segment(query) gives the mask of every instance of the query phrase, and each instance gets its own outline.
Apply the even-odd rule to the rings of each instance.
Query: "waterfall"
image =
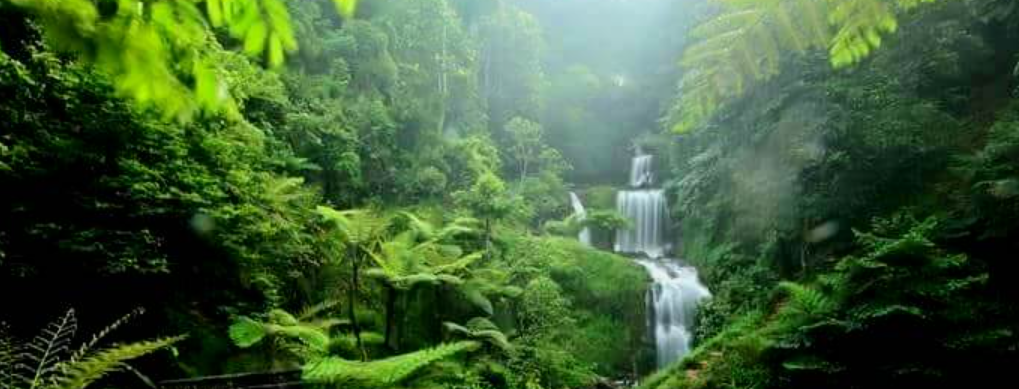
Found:
[[[711,296],[709,290],[700,282],[695,267],[681,266],[676,260],[664,257],[672,249],[668,236],[669,217],[666,196],[662,189],[649,188],[654,184],[652,157],[638,150],[631,163],[630,185],[632,190],[620,190],[617,195],[617,211],[632,222],[632,226],[617,230],[614,251],[628,254],[641,254],[649,259],[636,260],[647,270],[653,282],[648,293],[649,326],[655,341],[658,367],[664,367],[686,355],[689,351],[695,316],[699,304]]]
[[[630,179],[630,187],[639,188],[644,186],[653,184],[652,165],[652,155],[638,155],[634,157],[631,168]]]
[[[644,189],[630,191],[620,191],[617,195],[617,211],[632,222],[631,228],[617,230],[614,248],[616,252],[632,254],[644,254],[651,258],[661,258],[670,247],[666,240],[666,230],[668,218],[666,199],[663,189]]]
[[[707,288],[701,284],[695,268],[680,265],[670,260],[639,260],[638,263],[645,267],[654,282],[648,295],[648,306],[651,313],[648,320],[655,337],[658,367],[665,367],[688,353],[692,336],[691,332],[698,306],[704,300],[711,296]]]
[[[571,205],[575,214],[580,222],[584,221],[586,217],[586,211],[580,199],[572,190],[569,194]],[[591,235],[590,231],[586,226],[578,233],[578,240],[583,244],[589,246],[591,245]]]

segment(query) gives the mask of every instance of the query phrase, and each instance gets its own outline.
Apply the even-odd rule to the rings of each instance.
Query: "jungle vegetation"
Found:
[[[1019,245],[1019,3],[1008,0],[0,0],[0,389],[157,388],[164,380],[262,372],[290,373],[306,386],[345,388],[570,389],[639,385],[643,388],[1008,388],[1019,359],[1019,299],[1014,255]],[[696,267],[714,296],[700,308],[692,353],[657,372],[645,300],[650,278],[629,258],[611,252],[614,230],[632,227],[614,208],[635,148],[655,154],[670,208],[677,257]],[[589,212],[582,220],[569,208],[569,191],[578,192]],[[591,247],[575,239],[583,227],[592,231]]]

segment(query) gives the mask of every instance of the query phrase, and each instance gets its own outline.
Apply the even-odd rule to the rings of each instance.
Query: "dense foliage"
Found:
[[[775,46],[757,46],[752,50],[773,50],[756,71],[753,64],[733,65],[732,71],[759,72],[756,83],[748,85],[711,113],[689,122],[691,94],[677,99],[669,123],[689,130],[672,143],[674,215],[683,227],[684,256],[697,264],[716,295],[700,314],[700,347],[693,355],[645,383],[645,387],[1007,387],[1007,367],[1019,361],[1019,335],[1014,326],[1019,314],[1012,303],[1019,291],[1005,280],[1015,266],[1007,258],[1015,250],[1014,227],[1002,225],[998,215],[1010,215],[1016,204],[1010,173],[1017,160],[1004,158],[1011,150],[1004,133],[1014,134],[1015,39],[1017,15],[1009,2],[983,0],[932,3],[898,18],[889,35],[852,55],[851,60],[839,59],[840,43],[831,43],[832,63],[863,62],[849,69],[832,70],[825,55],[800,44],[793,30],[774,34]],[[698,29],[709,37],[686,52],[688,57],[723,38],[718,23],[728,19],[727,28],[781,28],[782,24],[748,24],[737,11],[727,11]],[[755,17],[782,17],[806,2],[780,1],[749,4]],[[694,64],[686,77],[702,77]],[[840,7],[854,2],[831,1]],[[828,18],[837,25],[846,19]]]
[[[620,386],[638,380],[644,388],[1009,387],[1011,368],[1019,365],[1019,289],[1013,281],[1019,201],[1019,5],[1003,0],[0,0],[0,294],[0,389],[153,387],[164,379],[273,372],[316,386],[354,388],[571,389]],[[696,268],[714,296],[700,307],[692,353],[654,374],[655,342],[648,328],[648,275],[632,259],[611,253],[616,230],[634,227],[615,204],[635,149],[650,153],[669,200],[677,255]],[[569,209],[570,190],[588,207],[584,218]],[[591,232],[592,248],[575,239],[584,228]]]

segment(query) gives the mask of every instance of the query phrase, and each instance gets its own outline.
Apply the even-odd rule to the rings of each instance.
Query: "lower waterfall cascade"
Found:
[[[639,256],[636,262],[646,269],[652,280],[647,297],[649,331],[656,345],[656,359],[658,367],[662,368],[680,359],[690,352],[692,333],[698,307],[703,301],[711,297],[711,292],[700,282],[696,268],[683,265],[678,260],[666,257],[673,247],[668,238],[669,216],[665,190],[646,187],[653,183],[652,156],[638,151],[632,161],[629,190],[620,190],[617,195],[617,211],[632,222],[632,227],[617,229],[614,251],[619,253]]]

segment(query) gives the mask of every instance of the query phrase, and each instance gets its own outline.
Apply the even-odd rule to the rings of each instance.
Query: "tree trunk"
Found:
[[[492,247],[491,238],[492,234],[491,227],[491,219],[486,217],[485,222],[485,240],[484,244],[485,250],[484,258],[487,260],[491,258],[491,245]]]
[[[385,326],[384,343],[394,351],[398,350],[398,345],[393,344],[393,332],[395,324],[395,308],[397,296],[396,289],[390,285],[386,285],[387,300],[386,301],[386,319]]]
[[[443,305],[441,302],[443,285],[435,285],[433,289],[433,298],[434,326],[433,331],[436,341],[441,342],[443,337],[442,331],[443,325],[442,325],[444,316],[441,308]]]
[[[361,361],[367,360],[367,355],[364,348],[360,334],[360,327],[356,315],[355,306],[359,289],[359,259],[356,249],[349,249],[348,253],[351,263],[352,274],[350,281],[350,290],[348,294],[348,314],[352,329],[355,337],[357,349],[361,354]]]

